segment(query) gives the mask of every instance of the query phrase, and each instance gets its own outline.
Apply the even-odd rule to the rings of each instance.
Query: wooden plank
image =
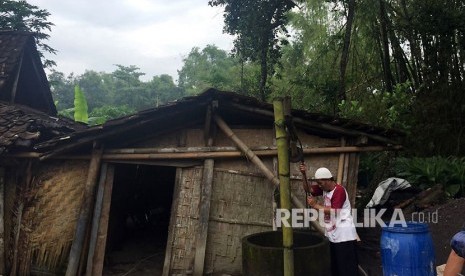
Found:
[[[351,153],[350,155],[349,153],[349,168],[348,166],[349,172],[346,187],[349,197],[350,202],[353,209],[355,206],[355,201],[357,189],[358,176],[359,158],[359,154],[355,153]]]
[[[340,153],[338,162],[337,179],[336,178],[337,183],[342,183],[344,166],[345,155],[344,153]],[[344,147],[346,143],[346,142],[344,137],[342,137],[341,140],[341,147]]]
[[[101,169],[100,176],[95,204],[92,222],[91,229],[89,247],[87,259],[86,274],[88,275],[92,275],[93,260],[97,241],[98,233],[99,226],[103,203],[103,198],[105,187],[107,172],[108,164],[103,162]]]
[[[203,169],[200,199],[199,210],[199,222],[197,230],[196,241],[193,275],[196,276],[202,276],[204,273],[205,256],[207,243],[208,229],[210,213],[210,207],[212,192],[214,165],[214,159],[205,159]],[[204,136],[206,146],[212,146],[216,126],[211,124],[213,111],[211,106],[209,106],[206,113],[205,126],[205,131],[209,131]]]
[[[4,224],[5,222],[4,217],[5,211],[4,213],[5,205],[5,172],[4,168],[0,168],[0,275],[5,275],[5,238]]]
[[[171,260],[172,256],[174,239],[175,225],[177,218],[177,213],[179,201],[182,179],[182,168],[176,168],[176,174],[174,186],[173,198],[172,202],[170,219],[166,247],[165,253],[165,257],[162,276],[170,276]]]
[[[91,207],[94,194],[94,188],[97,180],[98,174],[100,167],[100,163],[103,150],[101,149],[95,149],[95,143],[94,148],[91,159],[90,163],[84,192],[84,196],[81,208],[78,219],[74,237],[68,261],[68,265],[65,276],[76,276],[79,266],[81,253],[84,247],[85,237],[90,214]]]
[[[205,254],[207,241],[208,227],[209,218],[210,212],[210,206],[212,191],[213,176],[214,160],[212,159],[205,160],[203,172],[202,177],[202,188],[201,193],[199,223],[197,231],[196,245],[194,265],[194,276],[202,276],[204,269]]]
[[[107,170],[105,180],[101,212],[98,229],[97,237],[94,254],[93,258],[92,273],[86,275],[102,275],[103,269],[105,252],[109,219],[112,193],[114,176],[114,165],[108,163]]]
[[[13,259],[11,267],[10,276],[15,276],[17,273],[18,267],[17,267],[19,251],[19,242],[22,225],[22,219],[24,208],[24,195],[18,195],[19,204],[16,212],[17,220],[16,224],[17,226],[17,230],[15,234],[13,249],[14,253],[13,254]],[[32,160],[28,160],[26,166],[26,175],[24,176],[19,184],[21,189],[26,190],[32,182],[33,175],[32,177]],[[19,175],[21,169],[15,172]]]
[[[14,252],[11,271],[9,276],[15,276],[17,273],[17,268],[18,250],[18,246],[21,229],[21,224],[24,206],[25,205],[21,202],[18,207],[17,212],[17,220],[16,225],[18,226],[17,231],[15,234],[14,243]]]

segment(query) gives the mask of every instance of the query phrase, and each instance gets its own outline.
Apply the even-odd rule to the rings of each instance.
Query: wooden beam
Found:
[[[175,183],[171,208],[171,212],[168,233],[165,253],[165,257],[162,276],[170,276],[171,261],[173,249],[175,225],[177,217],[178,204],[182,180],[182,168],[177,168],[176,170]]]
[[[24,208],[24,194],[19,194],[18,199],[19,203],[16,212],[17,220],[16,224],[17,228],[14,239],[13,252],[13,258],[11,267],[10,276],[16,276],[18,268],[19,243],[20,235],[22,227],[22,219]],[[25,176],[21,175],[21,180],[19,184],[22,190],[26,190],[31,185],[33,180],[32,171],[32,161],[29,160],[26,165],[26,172]],[[16,175],[20,173],[19,171],[16,171]]]
[[[199,208],[199,222],[197,230],[196,245],[193,275],[196,276],[202,276],[204,273],[205,256],[207,243],[208,230],[210,213],[210,205],[211,201],[214,167],[214,159],[208,157],[204,162]],[[205,122],[205,131],[208,131],[205,136],[205,142],[206,146],[213,146],[214,130],[214,126],[211,125],[213,111],[210,105],[207,110]]]
[[[343,184],[342,183],[344,167],[344,161],[345,157],[344,153],[340,153],[339,156],[338,164],[337,177],[337,183]],[[344,137],[342,137],[341,140],[341,147],[344,147],[346,143],[346,142]]]
[[[275,187],[280,185],[279,180],[265,165],[258,157],[254,152],[249,149],[246,144],[239,139],[229,127],[222,119],[222,118],[217,115],[216,114],[213,118],[222,131],[237,145],[250,161],[254,164],[261,170],[264,175]],[[292,202],[297,208],[304,209],[305,205],[291,192],[290,194]],[[312,225],[314,226],[316,230],[322,234],[324,234],[324,231],[318,222],[312,221]]]
[[[98,232],[100,221],[103,204],[103,200],[106,180],[108,164],[107,163],[103,163],[101,168],[100,177],[98,185],[97,193],[93,215],[91,229],[89,247],[87,258],[86,275],[92,275],[93,260],[98,236]]]
[[[204,165],[202,180],[201,197],[199,209],[199,222],[197,230],[196,246],[194,264],[194,276],[202,276],[204,271],[204,267],[208,230],[209,220],[213,178],[214,159],[206,159]]]
[[[6,275],[5,270],[5,227],[4,229],[5,221],[4,219],[5,211],[5,170],[4,168],[0,168],[0,275]]]
[[[108,233],[108,226],[110,214],[110,210],[112,194],[114,175],[114,165],[108,163],[107,171],[105,179],[104,190],[102,201],[101,215],[99,222],[97,239],[93,258],[92,273],[86,275],[102,275],[103,269],[105,252],[106,244]]]
[[[102,156],[102,161],[144,160],[157,159],[193,159],[216,158],[235,158],[245,156],[238,148],[232,147],[196,147],[194,148],[161,148],[151,149],[147,148],[139,149],[126,149],[106,151]],[[332,147],[310,148],[303,148],[304,155],[330,154],[360,152],[368,152],[391,151],[401,150],[403,146],[394,146],[390,147],[378,146],[359,147],[355,146],[347,146],[345,147]],[[266,147],[262,150],[263,146],[255,149],[248,149],[258,156],[277,156],[277,151],[275,147]],[[14,158],[37,158],[41,157],[41,153],[29,152],[6,155],[5,153],[5,157]],[[84,160],[92,158],[88,155],[58,155],[51,158],[54,159],[74,159]]]
[[[78,219],[74,237],[68,261],[68,265],[65,276],[75,276],[78,270],[81,253],[84,246],[86,231],[89,219],[92,202],[94,194],[94,188],[97,180],[100,167],[100,163],[102,155],[103,149],[96,149],[96,143],[94,143],[94,148],[89,166],[89,168],[86,182],[85,184],[84,195]]]
[[[355,201],[357,189],[358,176],[359,158],[359,154],[357,153],[351,153],[350,152],[348,160],[349,164],[348,169],[349,170],[346,187],[349,197],[349,198],[352,208],[355,208]]]

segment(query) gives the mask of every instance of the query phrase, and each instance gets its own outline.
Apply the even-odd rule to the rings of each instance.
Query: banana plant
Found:
[[[74,120],[78,122],[86,123],[87,124],[89,120],[88,115],[88,108],[87,101],[84,94],[79,85],[75,85],[74,90]]]

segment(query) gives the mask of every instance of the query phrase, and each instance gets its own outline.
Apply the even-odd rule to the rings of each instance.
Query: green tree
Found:
[[[44,67],[51,67],[56,65],[55,61],[44,58],[44,52],[55,54],[57,51],[44,42],[50,37],[45,31],[51,31],[51,28],[54,24],[46,20],[50,14],[47,10],[46,10],[30,4],[25,1],[4,0],[0,0],[0,29],[5,30],[25,31],[33,33],[39,48],[39,53],[43,61]]]
[[[212,87],[225,90],[239,90],[240,84],[240,79],[239,62],[234,58],[228,55],[226,51],[220,49],[216,46],[212,45],[208,45],[202,50],[195,46],[190,52],[187,57],[183,59],[184,64],[181,70],[178,71],[179,79],[179,86],[184,89],[189,95],[197,94],[203,91],[207,88]]]
[[[75,77],[73,73],[66,77],[64,73],[56,71],[57,70],[52,70],[48,77],[52,95],[56,105],[58,111],[59,111],[71,108],[74,106],[74,93]]]
[[[259,84],[260,98],[264,101],[269,93],[267,79],[275,73],[275,67],[279,62],[281,55],[281,47],[287,43],[288,32],[286,28],[287,20],[286,13],[296,5],[291,0],[272,0],[268,1],[260,0],[210,0],[208,5],[215,6],[224,6],[225,10],[224,19],[225,24],[224,31],[236,37],[234,44],[234,50],[238,57],[244,62],[249,60],[260,64],[260,80]]]
[[[182,98],[185,94],[183,89],[177,86],[174,82],[172,76],[165,74],[158,76],[154,76],[148,84],[150,91],[150,97],[155,106],[159,106],[168,102]]]

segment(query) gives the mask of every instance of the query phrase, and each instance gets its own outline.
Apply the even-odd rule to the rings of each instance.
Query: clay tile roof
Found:
[[[16,152],[21,150],[30,149],[36,144],[58,136],[73,132],[84,127],[66,119],[52,117],[46,114],[24,106],[7,104],[8,103],[0,102],[0,154],[7,152]]]

